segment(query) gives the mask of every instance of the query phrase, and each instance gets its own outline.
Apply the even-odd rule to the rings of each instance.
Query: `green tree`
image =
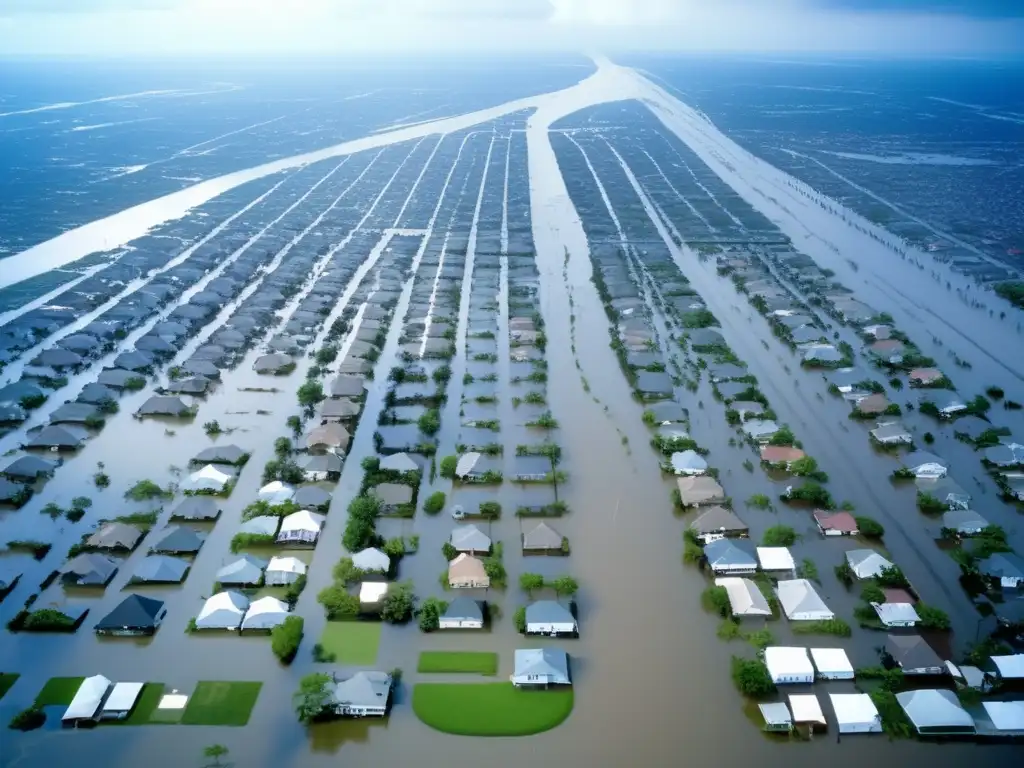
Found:
[[[417,423],[420,431],[427,435],[433,436],[440,430],[441,424],[440,412],[436,409],[429,409],[420,416]]]
[[[424,503],[424,511],[428,514],[434,515],[440,512],[444,507],[446,500],[446,494],[442,491],[436,491],[427,498]]]
[[[762,539],[763,546],[770,547],[784,547],[791,546],[796,540],[797,536],[794,529],[786,525],[778,524],[767,529],[764,533]]]
[[[298,388],[297,395],[299,405],[303,407],[308,412],[312,412],[316,405],[326,398],[322,385],[319,381],[306,381]]]
[[[329,343],[317,351],[315,357],[316,363],[321,366],[326,366],[333,362],[337,357],[339,351],[337,346]]]
[[[441,477],[449,479],[453,479],[457,468],[458,458],[453,455],[446,456],[441,460],[439,470]]]
[[[883,538],[885,531],[884,526],[880,523],[872,518],[864,516],[856,516],[855,520],[857,524],[857,529],[860,534],[869,538]]]
[[[292,699],[300,722],[305,723],[310,723],[324,716],[330,706],[332,698],[331,685],[332,681],[331,677],[323,673],[313,673],[302,677],[299,689]]]
[[[415,598],[410,581],[391,585],[382,601],[380,617],[385,621],[394,624],[406,623],[412,618],[415,606]]]
[[[435,597],[428,597],[422,603],[418,611],[418,621],[420,629],[425,632],[429,632],[439,628],[440,618],[448,608],[448,603]]]
[[[796,438],[791,429],[787,426],[782,426],[769,440],[769,444],[776,446],[792,446],[794,443]]]
[[[951,627],[951,622],[948,614],[944,611],[936,607],[922,603],[919,603],[914,607],[921,620],[921,628],[928,630],[935,630],[948,631]]]
[[[733,656],[731,668],[733,681],[737,688],[743,695],[753,698],[762,698],[770,695],[775,692],[776,688],[764,663],[758,660],[749,660]]]
[[[516,609],[513,615],[513,620],[516,630],[521,634],[526,632],[526,611],[525,607],[521,606]]]
[[[271,641],[272,651],[278,659],[285,663],[290,663],[294,658],[303,635],[303,618],[291,614],[284,621],[271,629]]]
[[[552,580],[551,585],[558,595],[571,596],[577,593],[579,588],[578,582],[573,577],[566,575],[562,575]]]
[[[210,766],[222,766],[221,759],[229,754],[229,750],[226,746],[219,744],[213,744],[205,747],[203,751],[204,758],[212,759],[213,762],[208,764]]]
[[[360,605],[358,597],[350,594],[341,586],[335,584],[322,589],[317,597],[318,602],[323,606],[328,620],[340,620],[353,618],[357,616],[360,609]]]
[[[731,605],[726,588],[719,586],[712,586],[705,589],[703,596],[703,603],[710,609],[716,612],[724,618],[728,617],[731,612]]]
[[[532,592],[543,588],[545,583],[543,576],[535,573],[522,573],[519,578],[519,584],[521,589],[526,592],[532,594]]]

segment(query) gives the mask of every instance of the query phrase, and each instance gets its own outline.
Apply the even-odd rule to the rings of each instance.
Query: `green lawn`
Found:
[[[333,622],[328,621],[319,642],[326,652],[334,654],[336,663],[355,666],[370,666],[375,664],[377,660],[382,623],[376,622],[343,621]]]
[[[574,700],[572,688],[530,691],[518,689],[508,682],[475,684],[421,683],[414,685],[412,704],[413,709],[419,719],[432,728],[450,734],[473,736],[525,736],[549,730],[561,724],[571,713]]]
[[[421,673],[474,673],[491,676],[497,674],[498,654],[489,652],[464,652],[430,651],[420,653],[417,671]]]
[[[180,723],[194,725],[209,725],[242,726],[246,725],[259,694],[262,682],[238,682],[200,681],[189,699]]]
[[[0,673],[0,700],[8,692],[18,679],[20,675],[16,673]]]
[[[104,721],[104,724],[125,725],[139,725],[150,724],[152,716],[158,705],[165,690],[165,683],[145,683],[134,708],[129,716],[123,720]]]
[[[81,677],[56,677],[49,679],[35,699],[35,705],[40,707],[53,706],[68,706],[71,702],[85,678]]]

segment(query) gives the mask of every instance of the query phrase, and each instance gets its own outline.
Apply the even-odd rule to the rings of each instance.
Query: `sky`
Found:
[[[10,55],[200,56],[408,54],[422,52],[462,53],[571,50],[623,51],[853,53],[876,55],[952,55],[985,56],[1024,55],[1024,0],[0,0],[0,52]]]

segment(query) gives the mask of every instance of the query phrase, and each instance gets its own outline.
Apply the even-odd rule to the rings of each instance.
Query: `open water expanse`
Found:
[[[1024,598],[985,580],[985,547],[1022,552],[1021,453],[995,467],[984,450],[1024,435],[1023,313],[988,290],[993,280],[1016,279],[1024,240],[1024,97],[1019,66],[979,64],[568,59],[545,61],[456,63],[124,68],[89,62],[10,62],[0,95],[0,250],[20,271],[0,289],[0,488],[0,673],[21,675],[0,698],[0,725],[29,706],[50,678],[101,675],[189,695],[204,681],[261,682],[251,713],[235,725],[148,723],[61,729],[62,704],[50,704],[41,730],[0,730],[0,764],[201,765],[205,745],[224,744],[235,766],[524,764],[676,766],[687,760],[775,767],[928,761],[935,766],[1007,765],[1022,753],[1011,740],[971,736],[942,741],[898,738],[902,723],[884,708],[885,734],[839,735],[828,693],[879,692],[872,678],[780,686],[763,701],[816,693],[828,726],[785,736],[763,734],[757,702],[738,693],[729,671],[734,657],[756,660],[759,644],[844,649],[856,670],[879,666],[887,640],[861,590],[837,572],[847,550],[873,549],[900,569],[922,614],[935,607],[948,621],[889,633],[920,637],[942,661],[963,662],[972,649],[1018,653]],[[568,652],[573,711],[523,736],[445,734],[423,701],[430,683],[509,685],[517,648]],[[772,603],[772,617],[725,621],[708,605],[714,574],[684,533],[709,510],[686,505],[670,462],[684,450],[747,530],[741,546],[786,539],[795,568],[749,576]],[[421,631],[419,621],[384,623],[364,604],[358,621],[333,621],[318,600],[352,543],[396,545],[388,581],[408,584],[420,604],[466,595],[493,608],[485,629]],[[261,568],[272,556],[295,557],[308,572],[300,595],[258,581],[237,586],[245,601],[273,595],[304,621],[302,643],[288,666],[274,658],[267,634],[188,629],[230,564],[248,552]],[[291,699],[304,675],[321,672],[342,680],[362,670],[399,671],[388,717],[299,724]],[[488,589],[448,587],[445,542],[470,523],[491,539]],[[772,597],[777,582],[804,577],[848,631],[803,634]],[[523,636],[514,614],[537,598],[571,604],[551,581],[572,575],[578,637]],[[152,638],[98,637],[92,628],[131,593],[162,600],[167,615]],[[133,579],[152,547],[175,524],[202,546],[173,556],[188,569],[179,584],[148,584]],[[942,501],[953,490],[990,526],[985,542],[942,535],[949,509],[921,509],[921,489]],[[497,676],[417,672],[424,650],[497,653]],[[237,445],[248,460],[211,466],[232,476],[218,495],[189,495],[205,449]],[[823,537],[815,522],[815,508],[846,509],[881,524],[883,536]],[[814,481],[762,461],[755,430],[815,459]],[[278,541],[277,517],[303,508],[325,516],[314,546]],[[914,449],[937,454],[945,486],[894,476]],[[48,608],[82,620],[75,632],[26,632],[25,620]],[[564,540],[556,556],[524,553],[523,538],[543,521]],[[70,585],[60,573],[82,552],[89,570],[117,566],[92,586]],[[112,549],[91,535],[113,520],[136,528],[141,540]],[[374,493],[387,506],[360,535],[349,504]],[[879,420],[899,422],[913,445],[884,448],[870,435]],[[263,487],[284,479],[296,506],[254,509]],[[75,228],[108,219],[111,240],[93,253]],[[141,238],[119,236],[135,205],[155,224]],[[179,505],[208,498],[216,519],[181,519]],[[372,462],[408,454],[419,471],[382,473]],[[955,687],[946,674],[904,679],[903,689]],[[273,523],[264,540],[237,538],[254,514]],[[816,502],[785,502],[787,487],[818,482]],[[478,455],[469,476],[449,478],[445,458]],[[32,479],[10,465],[25,457],[53,462]],[[945,420],[921,411],[956,400],[968,408]],[[539,573],[547,585],[526,592],[519,576]],[[490,724],[515,722],[522,712],[494,710]],[[880,399],[885,416],[854,418]],[[318,641],[341,656],[332,662],[313,652]],[[56,269],[31,267],[37,251]],[[1022,698],[1001,688],[990,700]]]

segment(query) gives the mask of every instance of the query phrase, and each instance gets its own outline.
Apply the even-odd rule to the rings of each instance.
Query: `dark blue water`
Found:
[[[0,116],[0,255],[17,252],[71,228],[211,177],[367,135],[391,125],[454,115],[569,86],[593,70],[589,62],[579,57],[510,64],[502,61],[449,60],[341,63],[152,64],[123,62],[55,61],[0,61],[0,113],[13,113],[72,102],[76,106]],[[152,91],[175,91],[100,101]]]
[[[638,57],[625,62],[648,72],[688,103],[702,110],[722,129],[749,150],[922,246],[949,244],[914,218],[989,253],[1024,266],[1014,250],[1024,249],[1024,63],[967,61],[823,61],[752,58],[727,60]]]

